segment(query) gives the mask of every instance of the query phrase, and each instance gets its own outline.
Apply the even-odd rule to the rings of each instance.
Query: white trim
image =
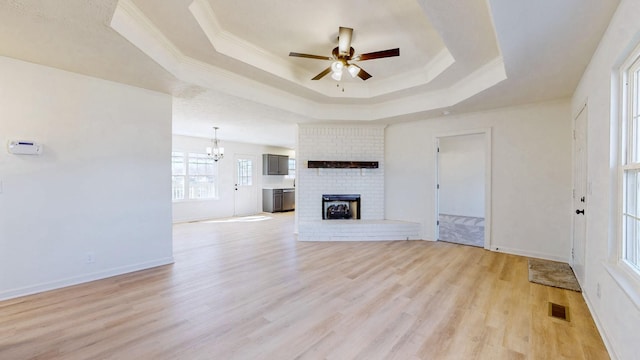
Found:
[[[617,82],[617,92],[612,89],[611,112],[611,117],[610,126],[613,132],[614,126],[616,131],[615,143],[612,135],[611,138],[613,151],[614,163],[613,161],[615,178],[611,188],[616,199],[615,207],[612,211],[613,218],[611,219],[614,229],[610,232],[615,232],[615,237],[612,245],[608,250],[607,258],[611,262],[617,262],[622,254],[622,246],[621,246],[623,234],[622,230],[623,226],[623,219],[622,215],[623,203],[623,190],[622,186],[624,169],[623,171],[622,167],[626,146],[624,139],[626,131],[622,120],[625,113],[624,107],[622,103],[625,90],[624,72],[621,66],[618,70],[617,75],[612,75],[612,83]],[[614,101],[614,96],[617,96]]]
[[[492,188],[492,128],[487,128],[485,132],[485,249],[490,249],[492,241],[491,235],[492,221],[492,204],[491,202],[492,196],[491,192]]]
[[[621,263],[625,258],[625,236],[624,231],[626,224],[625,220],[627,216],[638,220],[638,218],[625,212],[627,199],[625,181],[625,172],[640,169],[640,159],[633,159],[632,149],[635,142],[640,142],[640,139],[632,140],[632,134],[637,132],[633,127],[634,106],[640,106],[637,102],[638,96],[635,92],[638,87],[631,86],[640,81],[631,74],[640,71],[640,45],[637,45],[628,55],[619,67],[617,74],[617,79],[613,76],[614,83],[618,79],[618,97],[614,103],[612,98],[612,107],[619,107],[615,124],[619,125],[616,164],[616,180],[615,184],[618,201],[614,210],[615,215],[616,237],[614,244],[614,253],[609,256],[610,262],[605,266],[616,282],[630,297],[637,308],[640,303],[640,291],[635,289],[640,288],[640,276],[637,270]],[[636,247],[640,243],[640,239],[635,237]]]
[[[588,188],[589,188],[588,157],[588,142],[589,138],[588,135],[589,118],[588,99],[585,99],[577,112],[573,117],[572,126],[573,133],[572,140],[572,176],[571,221],[571,252],[569,256],[570,260],[569,263],[574,271],[577,279],[581,286],[584,286],[587,282],[586,262],[588,246],[587,247],[588,231],[588,217],[590,213],[588,206],[590,194]],[[576,131],[576,126],[578,119],[583,112],[586,112],[585,116],[584,133],[584,167],[583,171],[585,190],[584,188],[585,201],[582,206],[587,212],[583,213],[584,219],[584,241],[583,245],[582,273],[576,272],[575,255],[575,248],[576,240],[575,236],[576,216],[578,215],[573,212],[573,207],[576,202],[576,186],[578,179],[576,179],[576,167],[577,163],[576,154],[576,146],[577,142]]]
[[[640,170],[640,163],[631,163],[633,164],[621,165],[622,170]]]
[[[157,28],[131,0],[119,0],[110,24],[113,29],[178,79],[207,88],[219,90],[231,95],[319,120],[348,120],[372,121],[405,114],[433,110],[454,105],[507,79],[503,56],[497,56],[466,74],[456,83],[446,88],[422,92],[409,97],[403,97],[390,101],[378,100],[366,83],[350,90],[349,98],[373,99],[374,103],[345,104],[320,102],[264,84],[250,78],[230,72],[219,67],[186,56]],[[336,93],[334,83],[307,80],[303,86],[331,100],[343,98],[342,93]],[[436,56],[438,60],[423,80],[431,80],[435,78],[433,72],[445,69],[454,59],[446,52]],[[217,37],[215,27],[210,20],[206,27],[209,36]],[[387,86],[387,91],[380,88],[384,85],[376,85],[376,91],[386,91],[393,93],[399,90]],[[207,5],[203,0],[198,0],[193,9],[199,11],[198,4]],[[239,51],[247,51],[246,47],[235,44],[234,48]],[[281,72],[289,73],[288,69],[280,69]],[[404,82],[407,86],[412,86],[410,82]],[[276,72],[275,76],[283,76]],[[281,68],[277,63],[274,67]]]
[[[262,211],[262,191],[258,182],[258,178],[262,172],[261,170],[264,165],[261,161],[261,157],[254,154],[235,153],[233,159],[233,176],[234,186],[233,199],[234,203],[233,216],[238,217],[251,215],[259,213]],[[246,160],[250,160],[252,163],[252,172],[251,176],[252,180],[252,185],[246,185],[238,186],[238,170],[237,168],[239,159]],[[238,205],[238,188],[241,187],[254,193],[250,194],[255,197],[255,202],[249,212],[245,213],[243,212],[238,213],[239,206]]]
[[[212,176],[215,179],[211,182],[214,186],[214,193],[212,197],[198,198],[193,198],[189,197],[190,180],[188,179],[192,176],[210,176],[208,175],[193,175],[189,173],[189,160],[196,157],[189,156],[193,154],[205,156],[208,160],[209,158],[206,153],[195,151],[172,149],[171,161],[172,163],[171,176],[184,176],[185,179],[184,184],[184,199],[173,199],[173,189],[172,192],[172,203],[185,203],[192,202],[213,201],[217,201],[221,200],[220,196],[219,181],[220,183],[219,166],[217,161],[213,161],[214,173]],[[185,167],[185,175],[173,175],[173,153],[182,153]]]
[[[230,57],[261,69],[289,81],[297,83],[304,79],[302,85],[321,94],[332,97],[336,97],[333,86],[325,83],[309,80],[315,75],[299,66],[295,66],[270,52],[231,33],[223,28],[209,2],[205,0],[194,0],[188,8],[198,24],[216,51]],[[371,98],[414,87],[428,84],[454,64],[455,60],[448,49],[444,47],[421,67],[410,72],[400,74],[383,82],[371,83],[361,86],[350,88],[352,97],[365,98]]]
[[[174,263],[174,257],[168,257],[160,259],[103,270],[97,272],[80,275],[54,281],[16,289],[8,290],[0,293],[0,301],[57,289],[80,284],[138,271]]]
[[[596,311],[591,302],[587,293],[583,290],[582,294],[583,298],[594,321],[597,329],[602,339],[609,356],[610,356],[611,360],[617,360],[620,358],[615,351],[615,348],[608,337],[604,327]]]
[[[638,310],[640,310],[640,281],[638,281],[638,277],[631,269],[627,269],[627,266],[620,264],[614,264],[605,262],[603,265],[609,274],[628,297],[631,302],[635,305]]]
[[[434,135],[433,143],[435,144],[434,153],[435,159],[434,163],[436,168],[434,172],[436,188],[434,189],[435,193],[435,206],[434,239],[437,240],[439,235],[439,227],[437,224],[439,213],[439,202],[437,185],[438,179],[439,154],[437,150],[440,138],[480,134],[484,135],[485,145],[485,198],[485,208],[484,212],[485,218],[484,243],[484,248],[488,250],[492,249],[491,242],[491,211],[492,207],[491,203],[492,197],[491,191],[492,187],[492,127],[486,128],[459,130],[455,130],[443,132]]]
[[[640,217],[629,214],[623,211],[622,214],[623,216],[627,216],[635,220],[640,220]]]
[[[440,212],[440,193],[439,189],[440,167],[440,156],[439,151],[440,141],[440,137],[435,137],[433,142],[434,146],[435,162],[435,169],[434,173],[435,179],[434,183],[436,186],[434,198],[435,202],[435,211],[434,218],[435,216],[434,229],[434,241],[438,241],[440,234],[439,216]]]
[[[566,257],[561,257],[556,255],[538,252],[526,250],[504,247],[499,245],[495,245],[491,250],[498,252],[508,253],[509,254],[522,256],[532,258],[542,259],[568,263],[570,259]]]

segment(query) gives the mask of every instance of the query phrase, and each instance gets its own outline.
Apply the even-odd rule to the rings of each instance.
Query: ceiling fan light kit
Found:
[[[360,68],[355,65],[352,64],[348,66],[348,71],[352,77],[353,78],[354,78],[359,74],[360,70]]]
[[[331,69],[332,73],[331,77],[337,81],[340,81],[342,77],[342,72],[344,68],[344,64],[340,61],[334,61],[331,66]]]
[[[331,65],[313,78],[311,80],[318,80],[330,73],[332,78],[337,81],[341,81],[343,71],[345,67],[353,79],[357,76],[364,80],[371,78],[372,76],[360,67],[350,62],[353,61],[362,61],[390,57],[399,56],[399,48],[378,51],[354,56],[355,51],[351,44],[353,29],[345,27],[339,27],[338,46],[332,50],[332,57],[309,54],[290,52],[289,56],[332,61]]]

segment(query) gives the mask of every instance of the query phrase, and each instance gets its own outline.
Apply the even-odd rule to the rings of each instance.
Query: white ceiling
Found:
[[[442,112],[460,113],[568,97],[572,94],[619,1],[615,0],[476,0],[454,1],[426,0],[308,0],[304,1],[194,0],[75,0],[53,1],[31,0],[6,0],[0,3],[0,55],[12,57],[174,95],[174,134],[211,137],[211,126],[220,126],[218,134],[221,139],[291,147],[295,146],[296,124],[312,122],[361,122],[389,123],[441,116]],[[290,51],[328,56],[336,45],[339,26],[355,28],[352,44],[358,54],[399,47],[401,56],[360,62],[360,66],[374,76],[368,80],[345,78],[339,83],[327,76],[317,81],[309,80],[328,66],[330,61],[288,57]]]

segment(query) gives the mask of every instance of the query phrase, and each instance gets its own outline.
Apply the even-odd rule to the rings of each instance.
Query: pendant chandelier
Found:
[[[224,155],[224,148],[219,146],[219,141],[217,137],[217,133],[218,127],[213,127],[214,131],[214,137],[212,140],[213,147],[207,147],[206,150],[207,155],[213,158],[213,160],[217,162],[218,160],[223,159]]]

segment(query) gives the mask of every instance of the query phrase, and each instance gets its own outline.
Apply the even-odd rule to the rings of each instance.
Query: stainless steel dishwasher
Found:
[[[291,188],[287,189],[282,189],[283,199],[282,210],[284,211],[288,211],[296,209],[295,208],[295,189]]]

